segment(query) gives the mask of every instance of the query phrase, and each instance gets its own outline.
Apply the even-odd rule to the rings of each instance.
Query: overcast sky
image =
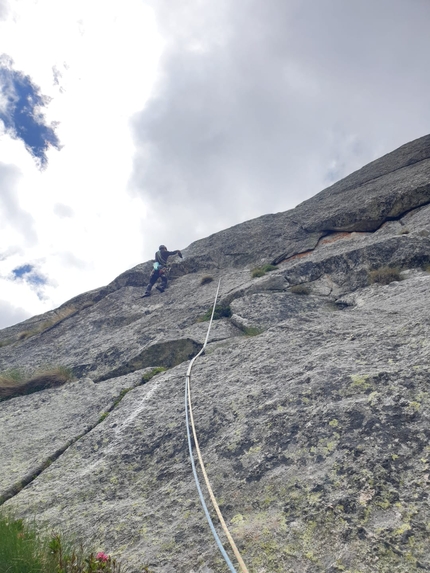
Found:
[[[0,0],[0,328],[56,307],[77,294],[106,284],[126,269],[151,258],[161,242],[173,250],[232,225],[263,214],[287,210],[370,161],[430,131],[430,33],[430,0],[122,0]]]

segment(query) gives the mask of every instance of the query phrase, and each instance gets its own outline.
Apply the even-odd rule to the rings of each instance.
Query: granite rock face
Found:
[[[121,397],[121,392],[141,382],[138,374],[134,374],[113,379],[108,383],[95,384],[91,379],[83,379],[67,384],[60,389],[49,389],[26,396],[21,396],[4,402],[1,406],[1,425],[0,444],[2,472],[0,476],[0,487],[3,498],[11,497],[67,449],[75,440],[80,439],[103,419],[103,415],[111,409],[115,401]]]
[[[429,440],[430,360],[430,140],[428,136],[408,144],[365,167],[288,212],[261,217],[199,241],[184,250],[184,260],[172,263],[170,286],[165,293],[141,299],[151,266],[150,261],[124,273],[109,285],[73,299],[55,311],[0,331],[0,372],[17,367],[30,374],[33,368],[57,363],[73,369],[77,382],[0,402],[0,497],[19,515],[36,518],[46,529],[60,529],[116,555],[135,573],[147,562],[155,573],[227,572],[201,509],[190,467],[184,417],[184,381],[189,359],[198,352],[205,339],[208,323],[200,320],[213,303],[218,278],[222,279],[218,305],[229,312],[214,322],[206,352],[196,363],[192,380],[192,399],[200,444],[214,492],[250,573],[401,572],[430,571]],[[252,268],[274,261],[277,269],[252,279]],[[371,271],[385,272],[389,267],[396,281],[382,285]],[[151,377],[141,377],[158,366],[167,369]]]

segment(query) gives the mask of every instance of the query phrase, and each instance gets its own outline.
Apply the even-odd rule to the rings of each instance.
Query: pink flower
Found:
[[[97,560],[105,562],[109,560],[109,556],[103,552],[98,552],[96,556]]]

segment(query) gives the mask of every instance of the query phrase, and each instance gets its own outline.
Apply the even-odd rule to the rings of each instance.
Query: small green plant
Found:
[[[386,285],[392,282],[401,280],[400,269],[397,267],[382,267],[368,272],[368,278],[369,284],[379,283],[378,284]]]
[[[132,388],[126,388],[122,389],[119,395],[115,400],[113,404],[113,407],[116,407],[121,401],[124,397]]]
[[[246,336],[250,336],[250,337],[259,335],[260,334],[265,331],[261,328],[253,327],[243,327],[242,330]]]
[[[107,417],[109,414],[109,412],[105,412],[107,411],[103,412],[99,418],[98,423],[100,423],[104,421]]]
[[[121,573],[121,565],[113,558],[102,551],[87,553],[82,546],[75,548],[70,544],[65,542],[59,534],[55,534],[50,537],[40,535],[35,526],[27,524],[23,520],[14,518],[3,511],[0,515],[0,573]],[[142,571],[150,573],[148,566],[144,566]]]
[[[263,269],[259,268],[256,268],[251,271],[252,278],[256,278],[261,277],[265,275],[265,271]]]
[[[255,278],[263,276],[268,272],[272,271],[277,269],[277,266],[269,264],[267,264],[260,267],[258,267],[254,268],[251,272],[252,278]]]
[[[144,384],[146,383],[158,374],[167,370],[167,368],[163,367],[157,367],[142,375],[141,383]]]
[[[121,567],[117,561],[104,552],[91,553],[85,557],[85,552],[82,546],[77,550],[72,548],[68,548],[64,543],[60,535],[54,534],[49,543],[49,550],[52,557],[51,558],[56,567],[55,571],[62,573],[120,573]]]
[[[229,318],[232,314],[230,306],[218,305],[215,307],[213,319],[218,320],[222,318]],[[210,321],[212,314],[212,307],[206,311],[206,313],[199,318],[197,322],[201,322]]]
[[[211,283],[214,280],[212,276],[207,275],[201,278],[200,285],[204,286],[203,285]]]
[[[42,553],[37,543],[37,538],[34,531],[25,528],[22,520],[11,519],[6,516],[0,516],[0,563],[3,571],[14,573],[35,573],[41,571],[43,566]]]
[[[290,289],[292,293],[300,295],[308,295],[311,293],[311,289],[308,287],[304,285],[298,284],[300,285],[295,285]]]

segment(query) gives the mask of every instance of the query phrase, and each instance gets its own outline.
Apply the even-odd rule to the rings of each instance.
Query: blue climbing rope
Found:
[[[219,549],[227,565],[232,573],[237,573],[227,554],[217,533],[214,526],[204,499],[196,469],[193,454],[191,437],[189,425],[188,400],[189,384],[191,373],[191,369],[194,362],[203,352],[206,346],[209,336],[214,314],[220,286],[220,280],[219,280],[211,317],[204,345],[200,351],[191,361],[187,371],[185,386],[185,409],[186,425],[188,444],[193,473],[201,503],[209,525]]]

